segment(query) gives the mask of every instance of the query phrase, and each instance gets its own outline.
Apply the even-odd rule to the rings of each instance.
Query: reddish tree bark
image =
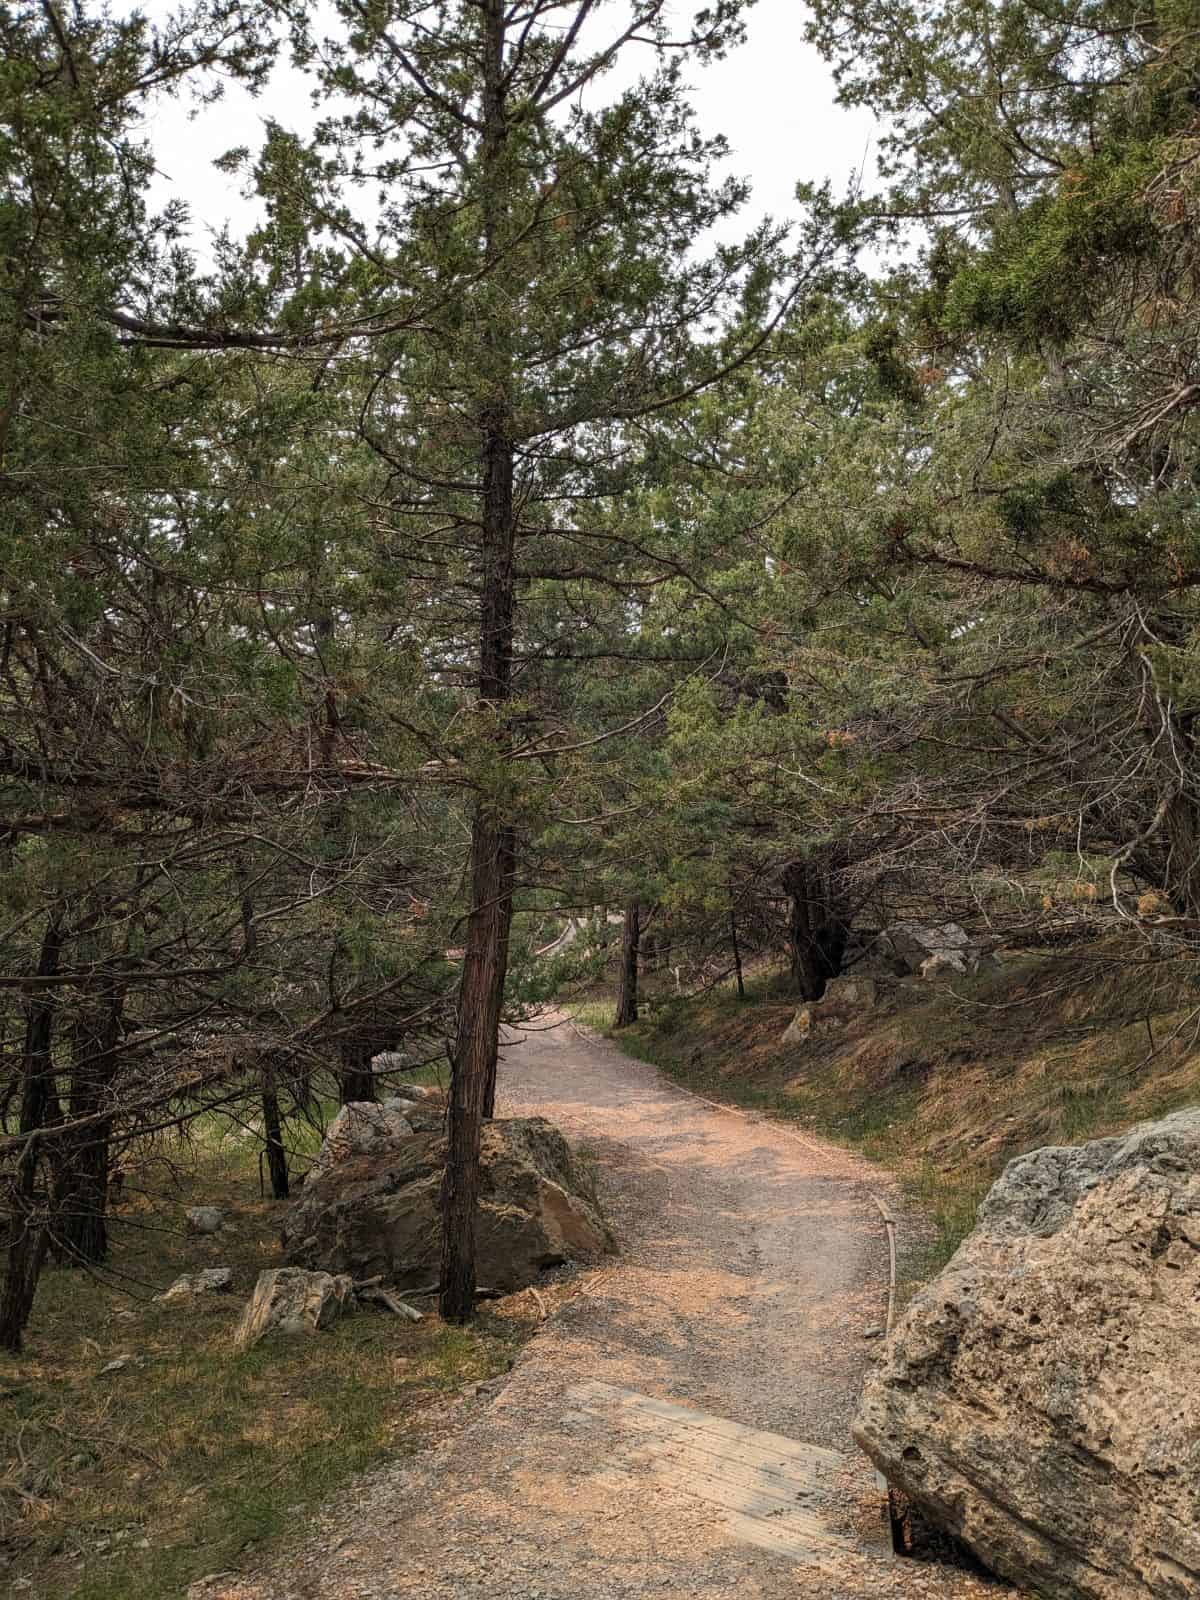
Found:
[[[641,910],[639,901],[634,899],[627,904],[625,911],[619,991],[614,1026],[621,1027],[630,1025],[638,1020],[638,973],[640,950]]]
[[[440,1293],[440,1313],[446,1321],[463,1322],[473,1315],[475,1296],[475,1251],[482,1121],[494,1108],[496,1070],[512,911],[515,835],[504,813],[508,797],[480,791],[476,799],[471,838],[470,893],[448,1118],[448,1149],[441,1196],[443,1234]],[[493,714],[498,768],[506,768],[510,737],[505,711],[512,692],[515,533],[514,448],[509,352],[503,328],[492,324],[481,355],[491,393],[480,412],[481,509],[479,559],[479,704]],[[504,0],[481,0],[483,89],[481,106],[480,163],[485,261],[494,262],[500,249],[506,179],[503,170],[508,133],[505,105],[504,41],[507,23]]]

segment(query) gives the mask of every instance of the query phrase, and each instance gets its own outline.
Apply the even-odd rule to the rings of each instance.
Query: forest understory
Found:
[[[233,1326],[261,1270],[278,1264],[281,1203],[265,1192],[255,1131],[214,1115],[190,1126],[186,1140],[161,1138],[129,1151],[123,1195],[111,1212],[113,1243],[104,1276],[91,1276],[68,1262],[49,1266],[40,1284],[37,1326],[0,1380],[0,1586],[7,1594],[82,1600],[165,1600],[205,1573],[265,1558],[321,1505],[365,1470],[427,1449],[456,1425],[459,1410],[478,1385],[506,1372],[546,1309],[527,1293],[484,1308],[472,1328],[453,1327],[430,1317],[415,1326],[379,1310],[362,1309],[331,1334],[233,1351]],[[157,1301],[178,1276],[220,1266],[234,1269],[229,1290]],[[221,1207],[226,1219],[215,1236],[190,1231],[185,1212],[198,1205]],[[295,1158],[313,1154],[320,1137],[314,1133]]]

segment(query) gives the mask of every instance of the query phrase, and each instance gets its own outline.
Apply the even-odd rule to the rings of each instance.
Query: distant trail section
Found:
[[[374,1474],[320,1518],[302,1547],[276,1569],[226,1585],[194,1586],[195,1600],[455,1600],[477,1593],[495,1600],[645,1600],[671,1594],[705,1600],[789,1600],[801,1594],[839,1600],[916,1595],[959,1600],[996,1591],[966,1573],[892,1559],[874,1474],[853,1449],[848,1432],[863,1374],[886,1313],[889,1243],[873,1193],[892,1198],[889,1177],[850,1154],[711,1107],[554,1014],[505,1040],[499,1115],[545,1115],[597,1163],[601,1198],[621,1244],[621,1254],[592,1273],[525,1351],[501,1392],[443,1444],[421,1457]]]
[[[576,1349],[580,1375],[669,1397],[738,1422],[843,1451],[863,1371],[865,1328],[881,1324],[886,1311],[887,1243],[870,1191],[880,1175],[850,1154],[828,1146],[796,1142],[769,1124],[731,1116],[681,1092],[655,1071],[556,1018],[545,1018],[505,1052],[501,1094],[504,1115],[544,1115],[600,1160],[603,1188],[623,1251],[617,1271],[604,1274],[589,1301],[593,1309]]]

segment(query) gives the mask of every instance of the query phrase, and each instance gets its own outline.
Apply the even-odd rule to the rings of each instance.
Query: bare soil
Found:
[[[488,1384],[469,1406],[463,1427],[422,1457],[367,1476],[302,1534],[303,1543],[270,1569],[242,1578],[215,1576],[189,1591],[194,1600],[450,1600],[481,1593],[493,1600],[641,1600],[668,1594],[707,1600],[777,1600],[804,1594],[839,1600],[927,1595],[952,1600],[998,1592],[984,1581],[956,1569],[890,1559],[880,1538],[881,1507],[872,1472],[854,1453],[848,1430],[864,1371],[880,1343],[866,1335],[885,1318],[888,1246],[873,1191],[896,1204],[889,1177],[852,1154],[707,1105],[556,1017],[510,1041],[502,1071],[502,1115],[541,1113],[562,1127],[596,1166],[601,1197],[621,1244],[621,1254],[546,1296],[556,1307],[501,1388]],[[861,1548],[809,1563],[737,1543],[714,1511],[655,1477],[611,1473],[621,1445],[613,1423],[580,1414],[568,1392],[582,1379],[601,1380],[849,1455],[833,1514],[845,1531],[862,1530]]]

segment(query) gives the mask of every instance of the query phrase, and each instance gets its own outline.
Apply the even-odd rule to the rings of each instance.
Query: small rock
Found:
[[[309,1334],[330,1327],[344,1313],[353,1309],[353,1290],[351,1277],[318,1271],[310,1272],[294,1266],[263,1271],[235,1331],[233,1340],[236,1350],[248,1349],[270,1333]]]
[[[951,922],[937,926],[924,926],[912,921],[902,921],[884,930],[879,941],[880,953],[891,959],[897,973],[930,977],[940,972],[969,973],[977,970],[983,955],[982,944],[973,940],[959,924]]]
[[[185,1600],[219,1600],[219,1594],[213,1593],[218,1586],[226,1586],[230,1580],[236,1579],[236,1573],[227,1570],[208,1574],[194,1581],[186,1591]]]
[[[222,1208],[214,1206],[199,1206],[187,1210],[186,1217],[189,1231],[204,1235],[214,1234],[222,1228],[225,1220],[225,1213]]]
[[[420,1040],[412,1039],[405,1048],[381,1052],[373,1057],[371,1065],[376,1072],[399,1073],[416,1071],[434,1064],[442,1068],[447,1064],[446,1043],[441,1040]],[[424,1089],[425,1086],[405,1086]]]
[[[848,975],[834,978],[829,981],[819,1004],[822,1009],[853,1011],[869,1010],[877,1005],[879,996],[879,987],[875,980],[869,977]]]
[[[864,1340],[872,1340],[884,1337],[885,1330],[879,1326],[872,1326],[865,1330],[862,1336]]]
[[[964,976],[968,970],[965,957],[959,951],[935,951],[920,965],[919,974],[922,979],[933,979],[944,974]]]
[[[785,1044],[794,1044],[803,1042],[811,1032],[813,1024],[813,1013],[811,1007],[806,1006],[797,1011],[791,1023],[783,1035],[781,1042]]]
[[[421,1112],[422,1102],[400,1096],[386,1098],[381,1103],[382,1108],[386,1111],[398,1113],[405,1120],[410,1121],[413,1114]]]
[[[154,1297],[156,1301],[167,1302],[190,1298],[199,1293],[228,1290],[232,1287],[233,1269],[229,1267],[216,1267],[202,1270],[196,1273],[182,1275],[173,1282],[167,1290]]]

